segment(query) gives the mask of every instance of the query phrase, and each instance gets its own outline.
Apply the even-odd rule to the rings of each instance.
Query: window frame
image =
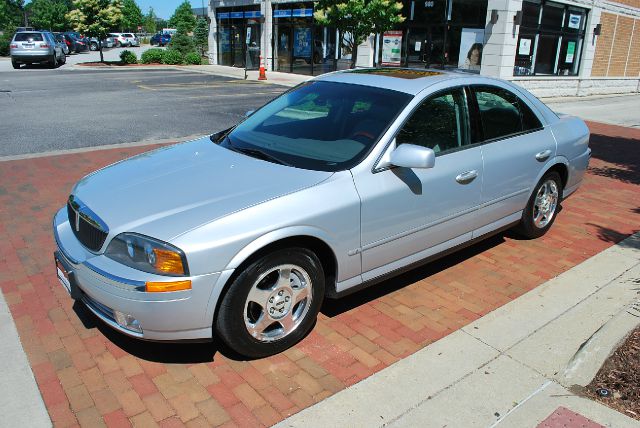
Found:
[[[395,132],[391,141],[396,141],[396,149],[398,146],[397,141],[397,137],[409,120],[411,120],[416,112],[427,102],[444,95],[459,91],[462,96],[464,105],[466,106],[465,113],[467,117],[467,131],[464,133],[465,135],[464,141],[461,142],[461,146],[445,150],[435,153],[436,157],[442,156],[447,154],[464,150],[476,143],[474,139],[474,130],[471,121],[471,115],[469,105],[469,101],[465,85],[460,85],[442,89],[430,94],[421,100],[419,104],[415,106],[409,114]]]
[[[458,152],[475,147],[480,146],[482,143],[478,140],[477,127],[474,116],[471,110],[472,106],[470,99],[469,85],[465,84],[458,85],[438,90],[426,96],[415,106],[411,110],[396,130],[393,135],[385,145],[381,153],[373,163],[371,170],[372,173],[379,173],[397,167],[392,165],[381,167],[378,166],[389,149],[389,148],[396,140],[397,136],[405,125],[422,105],[429,100],[448,92],[452,92],[456,90],[461,91],[466,107],[466,111],[468,127],[467,133],[467,142],[458,148],[446,150],[436,153],[436,157]],[[396,143],[396,148],[399,146]]]
[[[472,106],[469,110],[470,114],[474,115],[477,128],[478,144],[489,144],[494,142],[512,138],[523,135],[540,131],[545,128],[545,121],[541,120],[540,116],[531,105],[515,92],[510,89],[488,83],[469,84],[468,87],[470,93]],[[523,112],[521,107],[522,103],[540,123],[539,127],[526,130],[522,130],[516,133],[490,139],[486,139],[484,133],[484,127],[480,110],[476,95],[478,88],[487,88],[505,91],[513,96],[517,101],[521,125],[524,126],[523,117]]]

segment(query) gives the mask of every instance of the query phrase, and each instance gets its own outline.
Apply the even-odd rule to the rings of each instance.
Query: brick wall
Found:
[[[602,27],[601,35],[597,37],[596,47],[591,75],[595,77],[640,77],[640,19],[603,12],[600,19]],[[640,5],[640,0],[628,0],[619,2],[633,6]]]
[[[615,3],[623,4],[629,6],[637,8],[640,8],[640,0],[614,0]]]

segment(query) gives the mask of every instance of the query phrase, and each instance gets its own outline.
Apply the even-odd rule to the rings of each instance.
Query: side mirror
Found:
[[[246,118],[252,115],[255,111],[256,110],[250,110],[245,113],[245,118]]]
[[[410,144],[402,144],[390,153],[390,164],[400,167],[413,168],[433,168],[435,165],[435,152],[431,149],[426,147]]]

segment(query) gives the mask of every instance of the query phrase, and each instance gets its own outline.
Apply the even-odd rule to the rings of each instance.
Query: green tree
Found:
[[[183,56],[191,52],[195,52],[195,47],[193,38],[187,35],[182,27],[178,27],[178,31],[171,39],[169,43],[169,49],[179,51]]]
[[[142,26],[143,22],[143,15],[141,10],[135,1],[136,0],[122,0],[122,14],[121,27],[122,31],[128,30],[129,31],[134,31],[134,32],[138,30],[138,26]]]
[[[24,0],[0,0],[0,30],[4,30],[6,32],[13,32],[17,26],[23,25],[24,19]]]
[[[176,9],[169,21],[169,25],[173,28],[176,28],[177,30],[181,30],[185,33],[189,33],[192,32],[196,24],[196,19],[192,12],[192,7],[189,1],[185,0]]]
[[[208,47],[209,25],[206,19],[202,17],[198,17],[196,25],[194,31],[194,41],[200,55],[203,56],[206,51]]]
[[[68,23],[66,16],[69,10],[68,2],[64,0],[32,0],[26,7],[26,8],[30,15],[30,24],[36,28],[47,29],[51,31],[63,31],[67,29]]]
[[[90,37],[96,37],[99,41],[103,40],[111,29],[117,27],[122,19],[122,6],[120,0],[73,0],[74,9],[66,15],[74,30],[85,34]],[[100,54],[101,62],[104,62],[102,47],[102,42],[98,43]]]
[[[394,28],[397,24],[401,23],[406,19],[401,15],[402,3],[389,0],[320,0],[317,4],[317,9],[314,15],[316,21],[322,25],[336,27],[342,34],[348,36],[342,38],[343,45],[352,52],[350,68],[355,68],[358,46],[365,41],[370,34],[379,34]]]
[[[145,32],[148,33],[154,34],[157,30],[157,25],[155,13],[152,7],[149,7],[149,12],[145,15],[143,25]]]

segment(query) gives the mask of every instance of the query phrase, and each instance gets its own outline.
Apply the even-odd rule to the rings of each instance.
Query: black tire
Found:
[[[91,43],[89,47],[90,50],[93,51],[97,51],[98,49],[98,44],[96,43]]]
[[[66,56],[63,51],[63,54],[61,58],[60,65],[62,65],[66,64]]]
[[[48,63],[48,67],[54,69],[56,68],[57,64],[57,60],[55,52],[54,52],[49,62]]]
[[[324,295],[324,274],[322,265],[317,257],[312,251],[302,248],[291,248],[276,251],[261,257],[250,264],[238,274],[222,297],[221,303],[214,324],[215,332],[233,351],[250,358],[258,358],[276,354],[289,348],[304,338],[313,326],[322,303]],[[249,313],[247,304],[249,293],[258,282],[261,276],[282,265],[294,265],[307,273],[310,280],[310,304],[307,300],[308,309],[300,315],[299,322],[295,328],[281,338],[271,341],[264,341],[253,337],[245,324],[245,316]],[[284,315],[296,312],[295,297],[291,296],[292,302]],[[277,320],[268,317],[272,327],[280,326]],[[277,293],[281,296],[276,283],[273,293]],[[263,281],[269,282],[269,274]],[[273,297],[279,298],[274,294],[270,301],[273,302]],[[264,317],[267,310],[264,305]]]
[[[523,212],[521,220],[516,229],[517,232],[528,239],[533,239],[543,236],[549,230],[556,218],[562,197],[563,186],[560,175],[556,171],[546,172],[535,187]],[[535,221],[536,214],[538,211],[536,207],[536,199],[541,189],[541,187],[550,181],[553,182],[557,191],[557,196],[555,206],[548,219],[543,226],[537,225]]]
[[[13,60],[11,62],[14,69],[19,69],[20,67],[20,63],[17,62]]]

